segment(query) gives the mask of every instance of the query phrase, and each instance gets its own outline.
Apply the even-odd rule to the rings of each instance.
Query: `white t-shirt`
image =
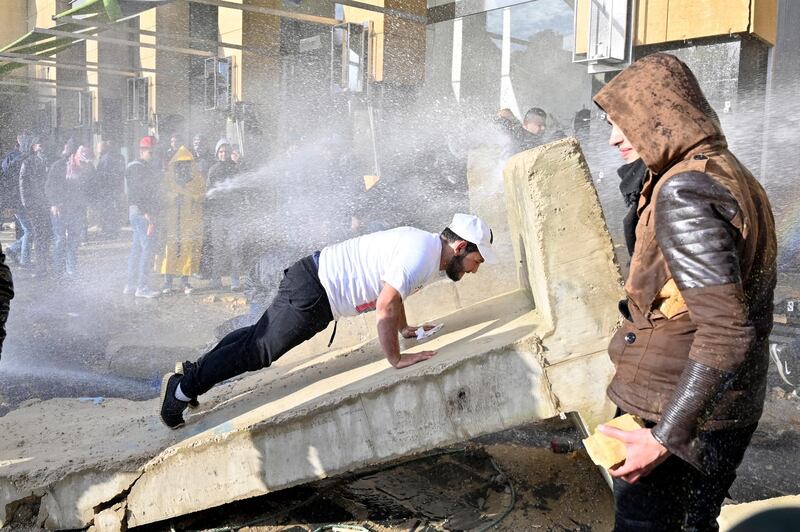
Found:
[[[396,289],[404,300],[438,277],[441,251],[441,240],[439,235],[410,227],[402,227],[369,234],[326,247],[321,252],[319,260],[319,278],[327,294],[334,319],[375,310],[377,300],[384,282]]]

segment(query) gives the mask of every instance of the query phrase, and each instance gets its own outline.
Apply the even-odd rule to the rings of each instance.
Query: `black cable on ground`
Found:
[[[499,517],[484,527],[478,530],[478,532],[485,532],[493,528],[509,515],[515,506],[516,502],[516,493],[512,482],[511,481],[509,476],[505,474],[497,464],[494,459],[490,457],[489,459],[492,465],[498,473],[504,477],[507,481],[511,496],[511,503]]]

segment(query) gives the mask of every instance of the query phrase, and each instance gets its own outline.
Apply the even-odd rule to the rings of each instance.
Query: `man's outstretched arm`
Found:
[[[418,353],[401,355],[398,334],[401,324],[404,320],[405,314],[402,298],[399,292],[388,283],[384,284],[376,304],[378,337],[382,348],[389,363],[396,368],[400,369],[428,359],[435,355],[436,351],[423,351]]]

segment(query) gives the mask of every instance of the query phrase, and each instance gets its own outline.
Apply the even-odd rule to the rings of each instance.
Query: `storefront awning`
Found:
[[[12,59],[2,57],[3,52],[11,52],[21,54],[35,55],[43,57],[50,57],[84,39],[86,35],[95,35],[104,29],[100,27],[89,27],[69,22],[57,23],[63,19],[81,19],[86,21],[97,22],[99,26],[115,22],[138,15],[142,12],[168,3],[173,0],[80,0],[69,9],[53,17],[56,24],[47,30],[55,30],[72,34],[68,37],[62,36],[56,36],[36,30],[29,32],[13,42],[0,49],[0,77],[13,70],[25,66],[25,63],[16,62]]]

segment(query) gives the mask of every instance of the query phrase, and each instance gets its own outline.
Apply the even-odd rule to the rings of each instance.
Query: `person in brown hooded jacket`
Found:
[[[606,392],[619,409],[639,416],[646,421],[644,429],[627,432],[603,426],[599,430],[626,443],[627,460],[610,471],[614,479],[616,530],[717,530],[716,518],[762,412],[768,364],[768,339],[772,326],[773,293],[776,280],[776,239],[772,210],[764,189],[729,150],[717,117],[688,67],[672,55],[657,53],[638,60],[605,86],[593,100],[605,111],[612,126],[611,143],[625,156],[636,150],[648,168],[639,202],[635,246],[625,287],[627,299],[619,305],[625,319],[608,348],[617,371]]]

